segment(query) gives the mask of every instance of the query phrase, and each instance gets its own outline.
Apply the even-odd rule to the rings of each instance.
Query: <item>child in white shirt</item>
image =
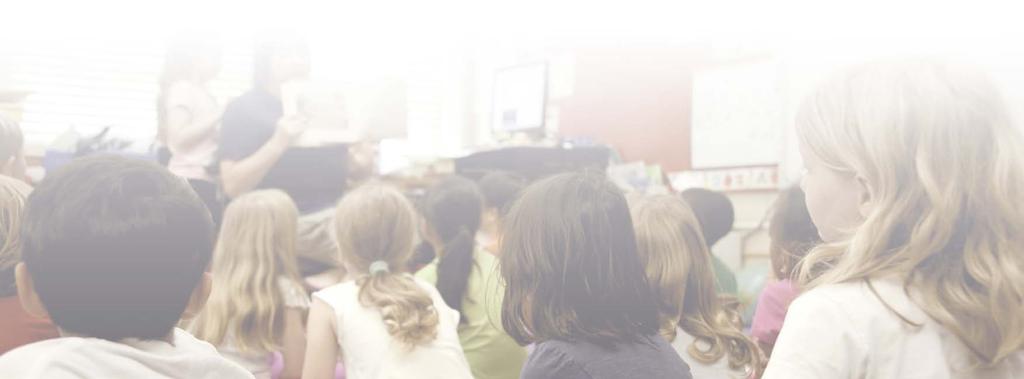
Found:
[[[29,198],[22,221],[22,261],[15,269],[20,300],[29,314],[51,317],[63,337],[22,346],[0,357],[0,377],[39,379],[117,377],[148,378],[253,378],[246,370],[220,356],[213,347],[174,327],[183,318],[189,318],[200,310],[210,292],[211,280],[205,270],[210,260],[213,240],[213,226],[209,213],[187,184],[157,164],[117,157],[82,158],[47,176]]]
[[[769,379],[832,378],[945,378],[1007,379],[1024,377],[1024,233],[1024,207],[1020,206],[1020,190],[1024,189],[1024,139],[994,84],[978,72],[951,64],[927,60],[905,60],[864,65],[845,72],[818,88],[805,102],[796,120],[801,152],[807,171],[802,183],[809,212],[825,243],[810,251],[800,266],[799,278],[806,291],[790,307],[764,377]]]
[[[306,359],[303,371],[303,378],[333,378],[337,356],[341,354],[348,379],[381,378],[473,378],[456,333],[460,314],[447,306],[435,287],[402,271],[412,253],[416,221],[416,215],[409,201],[395,189],[376,184],[369,184],[355,190],[344,197],[337,207],[335,215],[336,236],[342,259],[350,276],[349,280],[315,293],[308,324],[308,339]]]

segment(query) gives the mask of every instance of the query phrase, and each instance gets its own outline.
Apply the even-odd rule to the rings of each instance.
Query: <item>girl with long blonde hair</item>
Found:
[[[309,338],[303,378],[333,378],[337,356],[342,356],[347,378],[471,378],[470,370],[460,345],[457,330],[460,314],[446,305],[439,292],[430,284],[403,271],[412,253],[417,221],[415,211],[406,197],[396,189],[375,183],[369,183],[350,192],[338,204],[335,214],[335,235],[343,264],[349,276],[347,280],[315,293],[309,320]]]
[[[797,132],[807,173],[802,181],[809,213],[825,243],[808,252],[797,272],[805,292],[792,303],[764,377],[771,378],[1020,378],[1024,373],[1024,210],[1020,198],[1024,185],[1024,140],[997,88],[985,75],[965,66],[923,59],[871,63],[850,69],[825,82],[806,99],[797,116]]]
[[[638,252],[645,266],[649,284],[657,297],[660,314],[660,334],[669,341],[690,368],[694,378],[747,378],[752,373],[759,376],[763,363],[760,351],[752,340],[743,335],[739,326],[732,322],[738,316],[722,304],[717,293],[710,253],[703,239],[699,222],[691,209],[681,198],[669,195],[631,196],[629,202],[637,238]]]
[[[261,190],[248,193],[233,200],[227,208],[214,253],[212,264],[213,289],[206,305],[190,327],[196,337],[214,344],[224,356],[235,361],[251,371],[258,378],[270,378],[272,353],[279,352],[283,357],[284,367],[280,378],[298,378],[301,373],[305,344],[305,329],[303,323],[309,307],[309,298],[301,284],[295,257],[298,210],[289,196],[280,190]]]

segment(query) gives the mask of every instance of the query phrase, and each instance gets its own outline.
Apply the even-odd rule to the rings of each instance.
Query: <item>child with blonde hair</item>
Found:
[[[456,333],[460,314],[446,305],[439,292],[427,282],[416,278],[403,270],[412,253],[417,221],[415,211],[406,197],[395,189],[372,182],[351,192],[342,199],[335,211],[335,233],[342,261],[349,275],[348,280],[315,293],[309,320],[309,337],[303,378],[333,378],[338,355],[342,356],[347,378],[473,378]]]
[[[0,175],[12,177],[19,180],[24,180],[26,176],[26,163],[24,153],[24,136],[18,123],[0,113]]]
[[[747,378],[752,373],[758,376],[763,366],[763,360],[757,346],[741,332],[740,327],[731,322],[738,317],[720,303],[709,252],[703,238],[698,220],[687,204],[679,197],[668,195],[631,196],[629,200],[640,257],[645,266],[649,285],[658,298],[661,324],[660,332],[689,366],[694,378]]]
[[[227,208],[214,253],[212,271],[214,286],[205,308],[192,325],[192,330],[196,336],[217,346],[222,355],[238,363],[250,371],[258,378],[270,378],[273,353],[278,352],[283,356],[284,366],[280,378],[298,378],[301,374],[305,342],[304,322],[309,306],[309,298],[301,284],[295,256],[298,210],[288,195],[279,190],[259,190],[242,195],[231,202]]]
[[[804,293],[791,304],[764,378],[1018,378],[1024,375],[1024,239],[1024,208],[1018,198],[1024,188],[1024,140],[997,88],[985,75],[963,66],[921,59],[870,63],[845,71],[818,88],[804,103],[797,117],[797,132],[807,173],[802,182],[809,213],[825,243],[809,251],[797,271]]]

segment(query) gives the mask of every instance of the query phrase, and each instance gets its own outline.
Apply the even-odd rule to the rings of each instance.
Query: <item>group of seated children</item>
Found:
[[[530,183],[505,173],[477,182],[455,176],[440,181],[415,203],[394,187],[372,181],[350,190],[335,207],[331,226],[345,280],[307,295],[296,264],[297,205],[280,190],[259,190],[240,195],[228,205],[217,233],[206,208],[186,182],[154,163],[106,156],[79,159],[49,174],[33,192],[18,180],[1,178],[0,324],[3,330],[0,378],[137,378],[634,378],[1018,378],[1024,373],[1024,207],[1016,198],[1024,189],[1024,142],[995,86],[971,69],[932,60],[907,60],[860,65],[831,79],[812,93],[799,111],[796,128],[806,169],[801,188],[783,190],[771,217],[772,263],[777,282],[768,285],[759,299],[750,338],[743,331],[734,307],[722,300],[731,285],[718,279],[699,200],[671,195],[627,195],[599,173],[564,173]],[[434,252],[415,273],[409,267],[420,243]]]

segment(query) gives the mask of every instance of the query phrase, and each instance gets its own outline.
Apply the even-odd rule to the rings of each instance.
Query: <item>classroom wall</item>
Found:
[[[692,71],[700,55],[693,49],[681,48],[591,48],[578,51],[575,55],[575,83],[572,96],[564,100],[559,107],[559,130],[561,137],[585,138],[610,144],[619,151],[625,161],[644,161],[650,164],[660,164],[667,173],[690,168],[690,128],[692,85]]]

